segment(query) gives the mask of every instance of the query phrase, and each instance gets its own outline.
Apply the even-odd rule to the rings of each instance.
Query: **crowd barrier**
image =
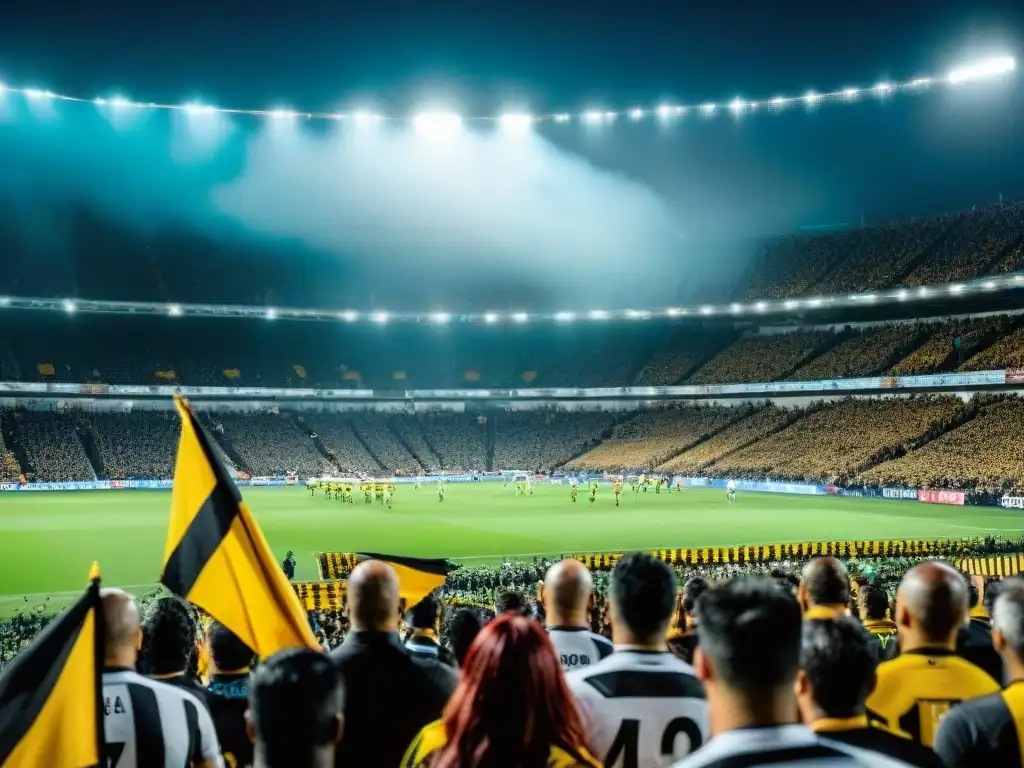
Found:
[[[735,483],[737,490],[805,495],[824,495],[829,491],[827,486],[803,483],[737,479]],[[726,489],[728,480],[720,479],[701,477],[683,477],[683,487],[710,488]]]

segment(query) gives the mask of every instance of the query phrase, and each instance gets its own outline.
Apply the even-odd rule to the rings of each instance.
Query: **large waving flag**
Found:
[[[174,399],[183,423],[175,467],[170,517],[161,582],[174,593],[200,607],[230,629],[263,659],[282,649],[299,646],[321,651],[297,596],[275,559],[259,528],[215,452],[211,440],[186,403],[177,395]]]
[[[444,585],[451,566],[446,559],[423,559],[381,554],[359,553],[356,557],[358,562],[373,559],[386,562],[394,568],[398,577],[400,598],[405,601],[406,607],[411,608],[433,590]]]
[[[99,589],[99,569],[95,564],[90,575],[91,582],[84,595],[49,624],[0,676],[0,767],[5,768],[34,768],[41,766],[56,768],[81,768],[100,764],[103,744],[102,694],[103,626]]]

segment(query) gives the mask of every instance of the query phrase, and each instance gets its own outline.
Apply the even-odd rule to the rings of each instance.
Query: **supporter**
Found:
[[[410,654],[402,645],[397,633],[400,614],[399,583],[395,571],[383,561],[371,560],[360,563],[352,570],[347,583],[348,610],[351,628],[343,644],[330,654],[339,668],[346,692],[345,712],[346,732],[339,745],[336,764],[340,766],[397,765],[405,748],[419,729],[439,716],[458,680],[457,672],[435,660]]]
[[[979,590],[975,584],[968,580],[969,615],[957,637],[956,650],[958,655],[987,672],[997,682],[1003,682],[1003,666],[999,655],[993,646],[991,620],[979,603]]]
[[[594,604],[593,581],[589,570],[577,560],[565,559],[548,569],[542,588],[542,600],[548,632],[563,668],[566,672],[598,662],[612,653],[613,646],[607,639],[591,631],[589,617]]]
[[[832,332],[808,331],[797,331],[777,334],[747,336],[736,341],[695,372],[689,379],[690,384],[740,383],[770,381],[784,377],[807,360],[831,340]]]
[[[882,372],[905,356],[917,343],[922,333],[922,327],[914,323],[901,323],[845,332],[837,337],[838,343],[797,369],[789,378],[796,380],[816,380],[868,376]]]
[[[231,452],[243,462],[245,468],[256,476],[278,476],[290,471],[296,471],[307,478],[325,474],[325,470],[336,471],[319,451],[310,437],[297,426],[291,416],[285,413],[254,412],[245,414],[217,413],[208,417],[213,426],[212,434],[217,441],[230,447]]]
[[[891,766],[905,765],[854,747],[821,739],[799,722],[795,688],[800,659],[802,615],[797,599],[768,579],[743,576],[707,591],[697,604],[698,645],[694,667],[706,690],[711,739],[706,745],[676,765],[680,768],[696,768],[740,765],[748,767],[776,765]]]
[[[877,656],[872,635],[850,617],[809,619],[805,617],[802,633],[800,668],[796,683],[797,700],[803,721],[816,733],[832,740],[897,759],[909,765],[941,768],[941,762],[932,750],[869,724],[865,702],[875,683]]]
[[[870,716],[894,732],[929,747],[933,745],[938,721],[953,705],[998,691],[998,684],[980,668],[955,655],[956,636],[968,613],[967,588],[961,575],[949,565],[933,561],[917,565],[904,576],[897,594],[896,622],[899,634],[900,656],[879,666],[877,686],[867,701]]]
[[[401,764],[408,767],[450,768],[486,765],[574,767],[601,766],[583,747],[583,731],[575,704],[563,677],[553,645],[539,624],[514,612],[506,612],[488,624],[473,643],[465,663],[463,678],[444,711],[443,718],[426,726],[412,742]]]
[[[666,471],[686,475],[699,475],[716,460],[750,444],[785,426],[801,413],[797,409],[786,410],[773,404],[768,404],[734,423],[707,439],[686,450],[657,468],[661,471]]]
[[[445,628],[443,633],[447,644],[453,655],[457,666],[461,668],[473,642],[482,629],[485,623],[478,609],[474,608],[464,607],[457,610],[447,612]]]
[[[310,430],[329,452],[337,468],[343,473],[379,473],[382,467],[354,432],[352,423],[342,414],[326,412],[304,416],[305,427]]]
[[[613,424],[613,414],[600,411],[567,412],[549,409],[534,411],[494,411],[489,417],[495,424],[492,467],[503,468],[549,471],[570,457],[581,453],[589,446],[597,443],[600,436]]]
[[[864,627],[872,636],[877,660],[882,662],[896,657],[898,650],[897,628],[894,621],[888,618],[889,608],[889,598],[884,589],[873,585],[865,585],[858,590],[858,596],[859,616]]]
[[[119,590],[105,589],[101,591],[104,633],[104,669],[102,680],[104,707],[104,763],[122,768],[147,768],[158,765],[174,768],[223,768],[221,750],[210,715],[200,698],[188,690],[139,675],[134,669],[143,638],[138,607],[133,597]]]
[[[19,409],[13,414],[20,445],[31,464],[36,479],[59,482],[96,480],[95,473],[88,459],[73,422],[67,414]]]
[[[521,593],[514,591],[507,590],[499,593],[495,601],[495,613],[498,615],[508,612],[513,612],[525,615],[528,611],[528,606],[525,598]]]
[[[247,646],[230,630],[219,622],[213,621],[207,629],[207,647],[209,651],[211,676],[207,688],[206,700],[228,767],[251,765],[253,758],[252,743],[247,734],[245,720],[249,690],[250,667],[254,657],[253,651]]]
[[[403,444],[391,428],[385,416],[373,411],[365,411],[353,415],[351,422],[353,431],[372,453],[373,458],[386,470],[402,474],[412,474],[424,468]]]
[[[709,584],[703,577],[697,576],[687,580],[680,596],[675,631],[670,632],[668,638],[669,648],[677,657],[691,665],[697,644],[696,625],[696,603],[700,596],[709,589]]]
[[[845,567],[839,560],[833,557],[815,557],[804,567],[798,592],[798,597],[805,619],[835,618],[849,613],[850,586]]]
[[[995,602],[993,620],[993,643],[1005,664],[1007,687],[1002,691],[960,704],[952,709],[942,718],[935,740],[935,750],[948,768],[975,768],[979,766],[998,766],[1002,768],[1020,768],[1024,762],[1024,733],[1021,728],[1024,723],[1024,582],[1015,577],[1003,588]]]
[[[1003,586],[1003,582],[996,578],[991,578],[985,581],[982,599],[983,609],[986,615],[990,617],[994,616],[994,608],[996,601],[1001,593]]]
[[[198,643],[199,631],[194,610],[189,604],[174,596],[165,596],[153,602],[149,607],[142,625],[143,641],[136,669],[145,675],[190,692],[206,704],[206,691],[196,677],[198,654]]]
[[[645,768],[667,765],[698,748],[707,738],[707,702],[702,688],[689,665],[674,656],[668,649],[666,637],[675,607],[676,591],[675,575],[667,564],[645,553],[632,553],[621,558],[613,570],[609,588],[610,613],[615,653],[596,663],[575,670],[567,677],[583,716],[587,744],[606,766],[633,766]]]
[[[324,654],[304,649],[288,649],[275,654],[261,663],[251,676],[248,714],[248,729],[253,744],[254,768],[326,768],[335,764],[336,747],[343,734],[345,723],[342,713],[345,706],[345,690],[337,669]]]
[[[449,666],[456,666],[455,658],[451,651],[443,646],[438,639],[438,634],[440,615],[440,603],[435,597],[428,595],[409,611],[408,624],[414,632],[404,645],[409,652],[434,658]]]

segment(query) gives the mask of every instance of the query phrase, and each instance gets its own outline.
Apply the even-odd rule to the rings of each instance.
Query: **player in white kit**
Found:
[[[736,483],[734,479],[729,479],[727,482],[727,499],[730,503],[734,503],[736,500]]]

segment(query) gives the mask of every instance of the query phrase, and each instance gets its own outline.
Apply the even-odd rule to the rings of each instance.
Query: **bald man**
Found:
[[[394,569],[384,561],[370,560],[359,564],[350,574],[347,584],[347,609],[351,628],[344,643],[330,654],[341,674],[345,688],[344,735],[335,754],[336,766],[399,766],[405,750],[422,727],[438,718],[458,681],[458,673],[435,658],[409,653],[398,636],[400,610],[399,581]]]
[[[845,566],[833,556],[813,558],[803,569],[798,592],[798,599],[802,607],[805,619],[831,619],[849,613],[850,593],[850,586]]]
[[[549,567],[541,591],[541,599],[544,607],[548,633],[558,653],[562,667],[566,672],[595,663],[613,653],[613,645],[609,640],[591,631],[590,624],[590,614],[594,605],[593,584],[590,572],[582,563],[573,559],[566,559]]]
[[[967,586],[963,576],[948,564],[931,561],[914,566],[904,577],[897,593],[896,622],[901,652],[901,656],[878,666],[876,688],[866,701],[869,717],[897,733],[928,747],[933,746],[940,718],[955,704],[999,691],[999,685],[984,671],[955,654],[957,633],[967,617],[969,603]]]
[[[135,673],[135,663],[143,639],[138,606],[132,596],[120,590],[105,589],[101,592],[105,643],[103,682],[105,746],[103,764],[120,768],[140,768],[159,765],[169,768],[221,768],[223,764],[220,748],[213,723],[205,704],[189,691]]]

